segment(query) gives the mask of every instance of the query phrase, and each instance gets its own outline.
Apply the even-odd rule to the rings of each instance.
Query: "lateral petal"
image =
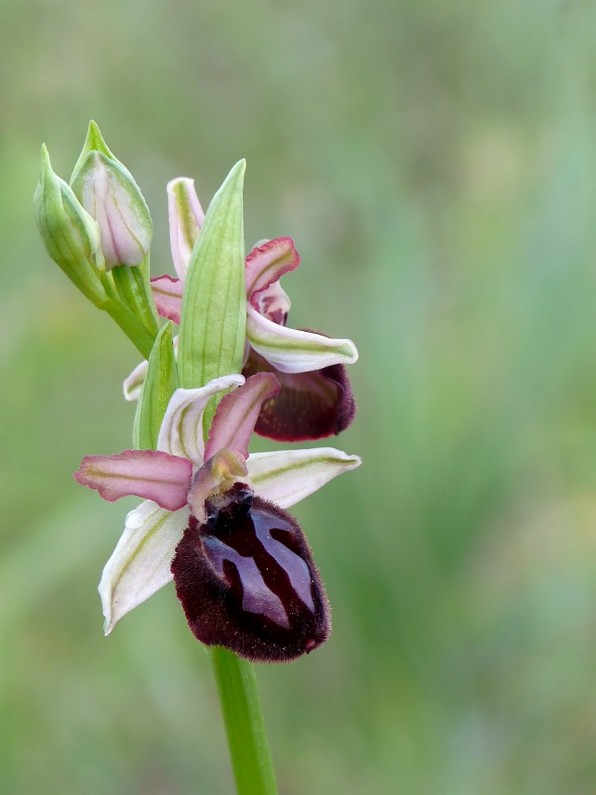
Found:
[[[110,633],[114,626],[124,615],[147,599],[172,579],[170,568],[176,547],[181,539],[189,522],[189,512],[187,506],[173,513],[161,508],[153,502],[145,501],[126,516],[125,529],[103,571],[99,587],[105,621],[104,630],[106,635]]]
[[[279,383],[272,373],[259,373],[252,376],[238,389],[224,397],[218,405],[209,436],[205,451],[205,458],[209,459],[220,450],[226,448],[233,451],[246,458],[248,454],[248,444],[261,409],[262,405],[279,391]]]
[[[85,456],[78,471],[74,473],[75,480],[80,484],[98,491],[101,497],[106,501],[113,502],[123,497],[132,495],[151,500],[169,511],[177,510],[186,504],[186,497],[192,473],[192,463],[186,458],[154,450],[128,450],[118,454],[107,456]]]
[[[231,374],[212,380],[203,387],[196,389],[177,389],[170,400],[160,431],[158,441],[158,449],[179,456],[189,459],[196,467],[200,467],[204,461],[203,413],[211,397],[218,393],[242,385],[245,380],[241,374]]]
[[[361,462],[360,456],[352,455],[331,447],[323,447],[314,449],[268,452],[250,454],[247,463],[249,478],[254,487],[255,494],[284,508],[291,506],[313,493],[335,477],[359,466]]]
[[[335,339],[311,332],[296,330],[274,323],[258,313],[252,306],[247,305],[247,336],[251,346],[280,371],[289,373],[306,372],[337,364],[352,364],[358,359],[358,352],[353,342],[348,339]]]

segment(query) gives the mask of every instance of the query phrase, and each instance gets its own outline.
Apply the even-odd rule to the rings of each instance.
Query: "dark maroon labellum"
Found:
[[[340,364],[305,373],[284,373],[276,369],[252,349],[242,372],[245,378],[259,372],[273,372],[281,384],[280,393],[264,402],[255,427],[255,433],[279,441],[301,441],[318,439],[341,433],[350,425],[354,418],[356,408],[346,368]]]
[[[192,515],[190,524],[176,550],[172,568],[177,593],[192,632],[203,644],[223,646],[252,661],[289,661],[313,650],[326,640],[330,632],[330,616],[324,590],[303,532],[290,515],[275,505],[257,497],[245,485],[237,484],[225,494],[207,501],[208,522],[201,526]]]

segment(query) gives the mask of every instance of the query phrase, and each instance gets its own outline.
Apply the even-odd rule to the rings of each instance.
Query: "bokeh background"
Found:
[[[90,119],[96,118],[110,146],[137,176],[155,220],[154,273],[170,271],[164,183],[174,175],[194,176],[205,206],[235,160],[247,157],[246,243],[281,234],[294,235],[304,264],[284,282],[293,299],[292,323],[355,339],[362,359],[350,369],[359,403],[358,421],[336,444],[363,456],[365,464],[294,509],[308,532],[334,608],[334,635],[318,653],[288,666],[260,667],[258,673],[281,790],[285,794],[587,795],[596,791],[596,238],[596,4],[564,1],[374,0],[248,2],[4,0],[0,7],[0,227],[2,246],[0,305],[0,480],[0,790],[5,793],[226,795],[234,790],[208,657],[188,632],[172,588],[166,588],[104,638],[96,582],[133,502],[109,506],[70,478],[83,454],[119,451],[129,443],[133,409],[120,398],[120,384],[138,356],[111,321],[88,305],[45,255],[30,210],[42,140],[48,144],[55,169],[68,179]]]

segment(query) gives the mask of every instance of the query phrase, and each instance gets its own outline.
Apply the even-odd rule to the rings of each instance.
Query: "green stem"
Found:
[[[158,330],[148,329],[139,319],[133,310],[128,306],[118,301],[109,300],[99,307],[108,313],[140,352],[145,359],[149,358]]]
[[[94,297],[89,298],[97,308],[109,314],[129,339],[146,359],[148,359],[159,330],[159,324],[156,312],[149,299],[149,287],[142,284],[143,276],[136,273],[130,275],[118,273],[118,284],[113,277],[117,271],[140,271],[141,266],[134,268],[120,266],[109,271],[104,271],[100,273],[101,284],[104,292],[103,298],[98,299]],[[144,280],[148,283],[148,274]],[[138,296],[142,296],[142,300],[138,300]]]
[[[277,788],[274,771],[265,732],[254,667],[250,663],[221,647],[212,647],[210,651],[223,713],[231,759],[238,795],[277,795]]]

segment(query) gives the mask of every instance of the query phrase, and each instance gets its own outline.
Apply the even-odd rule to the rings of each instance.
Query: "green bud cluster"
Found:
[[[149,285],[149,253],[152,235],[152,221],[146,202],[131,173],[110,151],[97,125],[91,121],[84,145],[68,184],[53,171],[46,147],[42,147],[41,175],[34,197],[35,218],[48,253],[80,291],[98,307],[110,314],[144,355],[148,357],[159,329],[158,320]]]

